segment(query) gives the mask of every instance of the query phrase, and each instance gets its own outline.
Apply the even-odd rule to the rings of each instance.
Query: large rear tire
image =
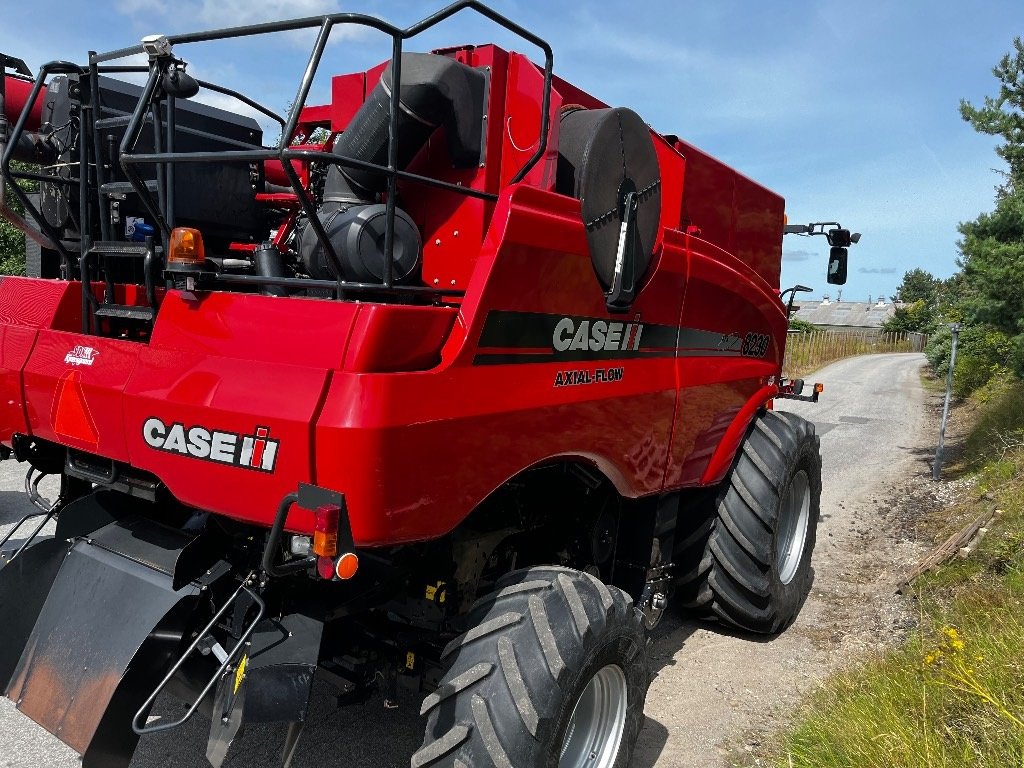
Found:
[[[675,558],[681,569],[677,590],[680,605],[695,613],[754,633],[774,634],[788,627],[797,617],[813,582],[811,560],[820,508],[821,477],[820,442],[811,423],[789,412],[764,411],[756,417],[740,449],[734,465],[714,501],[714,508],[692,519],[692,534],[684,537]]]
[[[450,768],[626,768],[643,722],[643,708],[649,681],[645,639],[640,616],[625,593],[585,573],[566,568],[544,567],[513,572],[499,581],[497,591],[479,600],[468,615],[469,630],[452,641],[441,656],[450,665],[437,690],[425,699],[420,713],[428,716],[424,744],[411,759],[412,768],[443,766]]]

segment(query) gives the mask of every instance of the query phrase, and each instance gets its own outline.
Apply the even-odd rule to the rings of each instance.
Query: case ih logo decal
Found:
[[[210,430],[201,426],[186,427],[181,423],[165,424],[160,418],[152,417],[143,424],[143,438],[148,445],[155,449],[206,460],[264,472],[273,472],[276,461],[279,441],[269,439],[269,427],[257,427],[254,435],[242,435],[231,432]]]
[[[86,346],[79,345],[66,354],[64,360],[65,364],[77,366],[87,365],[92,366],[99,353],[93,348]]]
[[[638,352],[644,326],[641,322],[625,323],[599,319],[591,321],[586,319],[579,320],[569,317],[564,317],[556,324],[553,335],[552,344],[554,350],[562,352],[569,350],[589,350],[593,352],[626,350]]]
[[[767,357],[772,345],[772,337],[762,333],[731,333],[642,322],[639,316],[621,320],[604,318],[502,310],[493,310],[487,313],[473,365],[605,361],[665,357]],[[612,368],[563,371],[562,382],[556,382],[556,386],[598,382],[599,370],[608,374],[604,381],[615,381]],[[588,373],[593,381],[577,380]]]

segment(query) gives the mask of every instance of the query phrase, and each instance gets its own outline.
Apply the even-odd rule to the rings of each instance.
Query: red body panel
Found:
[[[752,416],[776,393],[786,334],[785,312],[778,298],[783,200],[689,145],[654,136],[662,177],[661,230],[650,269],[629,315],[610,315],[591,262],[578,201],[556,193],[558,114],[564,103],[600,107],[602,102],[555,78],[547,153],[520,184],[508,184],[536,148],[541,121],[542,73],[523,56],[486,46],[447,52],[471,66],[490,67],[485,163],[480,168],[452,169],[442,131],[436,132],[409,170],[499,195],[496,203],[402,181],[401,203],[422,230],[424,284],[465,289],[465,297],[427,306],[267,297],[229,292],[165,293],[148,343],[81,335],[79,284],[9,278],[0,285],[0,442],[22,432],[127,463],[157,476],[181,502],[267,527],[282,497],[305,481],[345,493],[356,544],[366,546],[429,539],[452,530],[494,490],[528,468],[568,457],[601,470],[626,498],[717,482],[725,474]],[[334,104],[310,109],[307,122],[342,131],[383,70],[334,78]],[[295,508],[287,527],[309,532],[309,514]]]
[[[29,100],[33,85],[33,81],[9,75],[0,75],[5,78],[5,99],[4,110],[8,121],[12,126],[16,123]],[[25,123],[25,131],[34,132],[39,129],[42,119],[42,111],[45,104],[47,90],[43,88],[32,106]]]
[[[677,139],[674,146],[687,160],[687,182],[682,211],[683,227],[695,226],[705,240],[734,255],[753,269],[770,285],[777,288],[780,280],[784,202],[781,197],[752,181],[701,150]]]

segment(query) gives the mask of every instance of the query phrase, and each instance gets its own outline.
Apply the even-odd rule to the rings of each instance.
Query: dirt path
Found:
[[[813,378],[825,384],[825,393],[818,405],[789,402],[778,406],[804,416],[817,424],[823,459],[822,517],[813,564],[817,578],[800,618],[788,631],[771,640],[722,632],[702,624],[683,621],[660,627],[653,651],[658,672],[646,701],[648,720],[634,760],[635,768],[689,768],[754,763],[764,736],[778,727],[804,694],[831,669],[901,635],[911,626],[904,602],[893,595],[893,584],[921,554],[899,519],[893,484],[902,485],[908,476],[926,476],[934,440],[919,377],[922,355],[893,354],[851,358],[828,366]]]
[[[814,561],[817,577],[810,599],[794,627],[773,640],[724,633],[707,625],[682,621],[670,613],[656,633],[652,656],[656,672],[646,706],[647,721],[633,764],[635,768],[699,768],[755,763],[760,741],[789,714],[800,697],[832,667],[856,657],[864,649],[890,641],[907,630],[907,613],[893,594],[892,584],[920,554],[903,533],[890,486],[911,476],[927,476],[933,436],[919,379],[922,355],[879,355],[839,361],[814,378],[825,383],[825,395],[817,406],[791,402],[784,407],[814,420],[822,437],[824,468],[823,514]],[[423,737],[417,702],[386,712],[377,697],[363,705],[336,709],[328,686],[315,687],[311,715],[294,763],[327,768],[403,768]],[[61,768],[79,765],[75,753],[16,711],[10,701],[0,698],[0,766]],[[205,766],[204,752],[209,723],[199,716],[178,732],[144,739],[131,765],[148,768]],[[279,766],[284,730],[276,726],[252,726],[229,757],[228,766]],[[23,468],[7,461],[0,466],[0,532],[27,504],[20,490]],[[158,714],[181,711],[177,703],[158,702]]]

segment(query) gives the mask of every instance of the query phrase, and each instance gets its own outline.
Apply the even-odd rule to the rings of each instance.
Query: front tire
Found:
[[[741,447],[734,465],[716,497],[713,510],[695,519],[693,534],[683,539],[685,549],[677,554],[676,561],[683,564],[677,592],[681,606],[699,615],[715,619],[748,632],[775,634],[789,626],[797,617],[813,582],[811,560],[820,508],[821,476],[820,442],[811,423],[789,412],[764,411],[756,417]]]
[[[441,658],[450,665],[437,690],[425,699],[420,713],[428,716],[424,744],[411,760],[412,768],[483,768],[627,768],[643,721],[643,707],[650,680],[641,618],[627,594],[587,574],[567,568],[542,567],[517,571],[500,579],[495,592],[478,600],[467,616],[470,629],[449,643]]]

